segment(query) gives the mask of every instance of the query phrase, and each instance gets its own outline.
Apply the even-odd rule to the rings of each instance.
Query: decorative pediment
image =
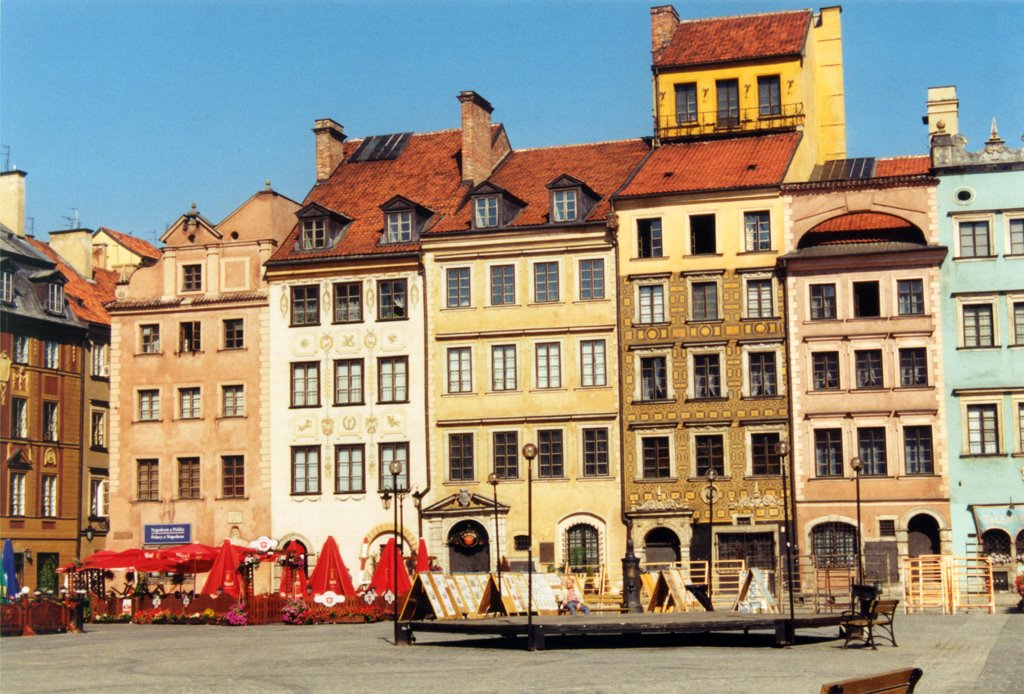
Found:
[[[183,215],[160,237],[160,241],[169,246],[198,245],[222,240],[223,236],[212,223],[207,220],[197,211],[196,204],[193,203],[190,211]]]
[[[12,469],[17,469],[26,470],[31,469],[32,465],[31,461],[25,454],[23,449],[19,448],[14,451],[8,458],[6,462],[7,466]]]
[[[489,513],[492,517],[495,512],[495,505],[494,500],[483,495],[470,492],[463,488],[458,493],[452,494],[425,508],[422,512],[423,516],[477,516]],[[506,515],[509,510],[509,506],[500,502],[497,505],[497,512],[501,515]]]

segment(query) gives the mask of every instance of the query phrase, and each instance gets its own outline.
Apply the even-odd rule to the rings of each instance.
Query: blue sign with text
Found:
[[[191,542],[191,524],[186,523],[182,524],[158,524],[144,525],[144,538],[143,543],[147,545],[154,544],[187,544]]]

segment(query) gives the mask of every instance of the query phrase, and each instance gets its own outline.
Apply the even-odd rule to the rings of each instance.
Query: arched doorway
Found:
[[[932,516],[925,514],[919,514],[910,519],[908,526],[908,554],[912,557],[924,555],[939,554],[940,550],[939,528],[938,523]]]
[[[825,522],[813,527],[811,534],[811,543],[815,566],[819,568],[842,567],[855,567],[856,563],[857,543],[857,533],[854,525],[843,522]]]
[[[674,532],[666,528],[660,527],[652,530],[645,536],[644,541],[646,564],[671,564],[681,560],[680,540]]]
[[[485,528],[478,522],[471,520],[465,520],[454,525],[448,535],[449,559],[449,572],[454,573],[482,573],[490,571],[490,555],[488,549],[488,541],[489,537]]]
[[[1011,543],[1009,534],[1003,530],[996,528],[991,528],[983,533],[982,538],[982,552],[991,559],[994,564],[1008,564],[1011,559]]]
[[[583,573],[599,573],[601,563],[600,540],[598,530],[589,524],[579,523],[570,527],[567,531],[567,553],[566,562],[568,571]]]

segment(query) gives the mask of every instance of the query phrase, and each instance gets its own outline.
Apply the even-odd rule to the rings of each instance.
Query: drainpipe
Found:
[[[428,296],[426,275],[423,259],[422,247],[418,257],[418,265],[417,272],[421,278],[423,319],[424,357],[423,383],[424,387],[424,431],[425,435],[424,442],[426,485],[422,490],[414,495],[418,497],[417,504],[418,538],[422,538],[423,534],[422,501],[431,489],[431,463],[430,452],[431,448],[430,413],[430,398],[428,394],[429,352],[427,343],[428,337],[428,327],[427,322],[429,314],[427,307]]]
[[[777,270],[782,280],[783,296],[782,314],[784,323],[784,348],[786,361],[787,409],[787,418],[788,438],[790,445],[789,459],[790,471],[788,483],[789,501],[793,512],[790,519],[791,527],[785,529],[788,541],[797,559],[796,574],[796,583],[800,580],[798,536],[795,530],[797,525],[796,502],[796,472],[794,464],[796,450],[795,441],[795,425],[793,407],[795,393],[793,387],[793,362],[791,356],[790,332],[788,323],[788,319],[791,314],[788,304],[788,294],[787,265],[785,260],[777,258]],[[790,586],[791,593],[794,586]]]
[[[86,364],[86,346],[90,340],[88,330],[81,346],[80,370],[82,381],[81,389],[80,406],[79,465],[78,473],[79,479],[75,533],[76,544],[75,559],[81,559],[82,539],[83,502],[83,491],[85,487],[86,471],[85,456],[87,436],[85,422],[85,403],[87,395],[86,388],[87,369]]]

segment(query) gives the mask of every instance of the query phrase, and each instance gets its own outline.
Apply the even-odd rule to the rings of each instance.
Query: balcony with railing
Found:
[[[792,130],[803,124],[805,115],[802,102],[768,107],[764,106],[744,109],[686,113],[675,113],[662,115],[656,124],[657,136],[663,140],[693,139],[717,136],[729,136],[754,132],[772,132]]]

